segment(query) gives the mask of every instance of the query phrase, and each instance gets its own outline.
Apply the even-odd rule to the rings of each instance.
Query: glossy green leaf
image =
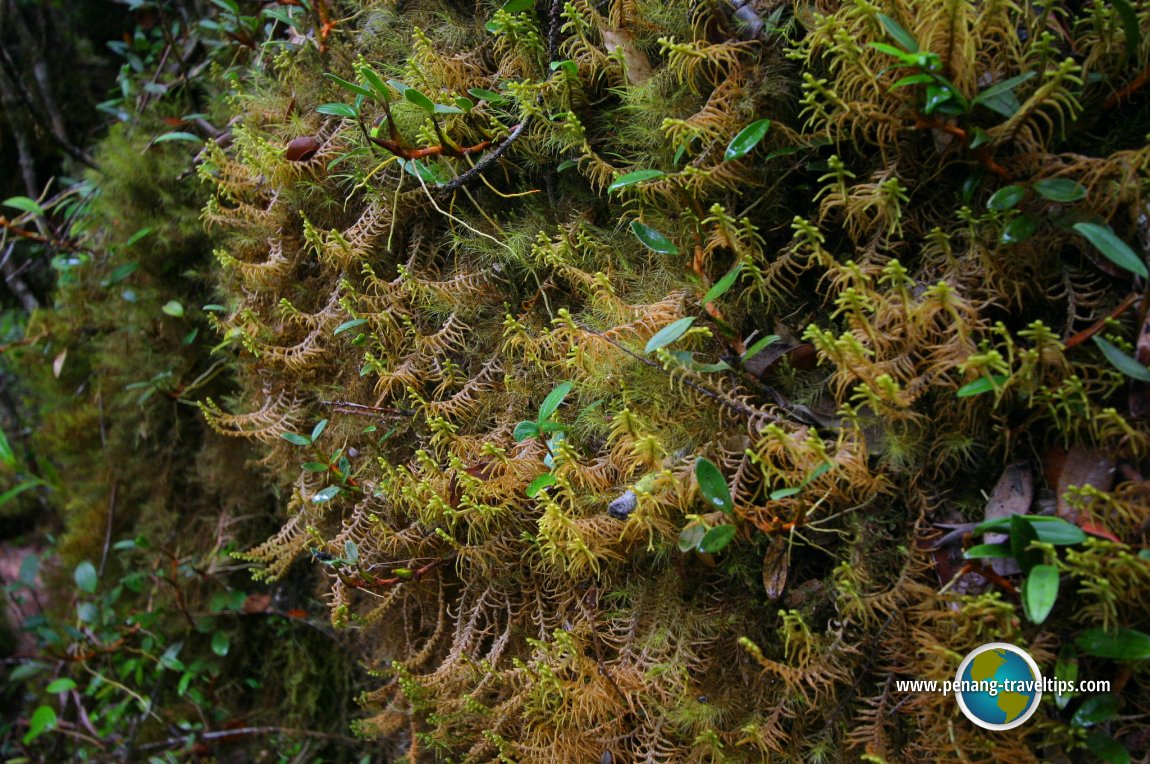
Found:
[[[1022,214],[1014,218],[1005,228],[1000,238],[1001,243],[1006,244],[1014,244],[1019,243],[1028,239],[1036,232],[1039,224],[1039,220],[1029,215]]]
[[[731,289],[742,269],[743,263],[738,263],[710,288],[702,300],[702,304],[705,305],[714,300],[719,298]]]
[[[612,192],[649,180],[664,177],[663,171],[650,169],[651,170],[639,170],[624,174],[615,180],[608,188],[608,192]]]
[[[1032,525],[1037,534],[1038,540],[1055,545],[1072,545],[1082,543],[1086,540],[1086,534],[1077,526],[1057,517],[1045,516],[1025,515],[1019,516],[1013,515],[982,522],[975,527],[972,532],[977,535],[989,532],[998,533],[1010,533],[1011,525],[1011,517],[1018,517]]]
[[[1051,611],[1057,599],[1060,579],[1058,570],[1056,566],[1044,564],[1034,565],[1022,583],[1021,594],[1024,609],[1030,621],[1036,624],[1043,623]]]
[[[330,469],[329,465],[321,462],[307,462],[302,465],[303,470],[317,473],[328,472]]]
[[[1103,693],[1086,698],[1073,715],[1071,722],[1074,726],[1087,727],[1112,719],[1117,715],[1118,705],[1117,697],[1110,693]]]
[[[1065,178],[1055,178],[1036,181],[1033,185],[1034,190],[1043,197],[1049,200],[1061,203],[1068,203],[1078,201],[1086,197],[1087,189],[1079,182]]]
[[[913,66],[917,64],[918,58],[914,53],[909,53],[895,46],[884,43],[872,42],[868,46],[874,49],[897,58],[906,66]],[[931,77],[932,83],[935,79]]]
[[[696,319],[694,316],[680,319],[672,323],[660,330],[650,338],[645,348],[645,353],[650,353],[672,343],[680,338],[689,329]]]
[[[91,594],[97,590],[98,582],[98,576],[95,566],[89,561],[85,560],[78,564],[74,571],[74,579],[80,590],[86,593]]]
[[[882,13],[877,13],[876,16],[890,38],[894,40],[903,50],[913,53],[919,50],[918,44],[915,38],[903,27],[891,17]]]
[[[942,105],[952,100],[955,94],[954,90],[949,86],[938,84],[932,84],[927,86],[925,94],[925,102],[922,110],[924,114],[929,115],[940,109]]]
[[[772,334],[762,337],[754,343],[746,350],[742,356],[742,360],[746,362],[771,345],[781,340],[779,335]]]
[[[987,203],[988,210],[1003,211],[1014,208],[1024,197],[1026,193],[1026,187],[1019,185],[1008,185],[997,190],[990,198]]]
[[[1028,549],[1031,543],[1038,541],[1038,535],[1032,524],[1023,519],[1021,515],[1009,515],[1010,528],[1009,541],[1011,548],[1012,555],[1025,574],[1042,561],[1043,557],[1041,551]]]
[[[58,719],[56,712],[52,707],[45,705],[40,705],[34,710],[29,719],[28,728],[28,732],[23,736],[22,741],[26,746],[41,735],[46,731],[53,729],[57,725]]]
[[[725,151],[723,161],[729,161],[741,158],[752,151],[762,140],[766,135],[771,125],[771,119],[760,119],[743,128],[731,141]]]
[[[0,428],[0,462],[10,467],[15,466],[16,462],[16,458],[6,435]]]
[[[1107,764],[1131,764],[1132,759],[1127,749],[1107,734],[1099,731],[1092,731],[1085,738],[1086,745],[1089,750]]]
[[[367,323],[367,319],[361,318],[348,320],[342,323],[334,330],[333,334],[337,335],[356,327],[361,326]]]
[[[230,647],[230,638],[227,632],[221,631],[217,631],[213,633],[211,640],[211,649],[214,654],[220,657],[224,657],[229,653]]]
[[[316,108],[317,113],[350,119],[356,119],[358,116],[358,111],[353,107],[347,104],[341,103],[326,103]]]
[[[347,562],[351,564],[357,564],[360,559],[360,555],[358,547],[356,543],[350,539],[345,541],[344,548],[344,557]]]
[[[420,178],[427,183],[434,183],[439,184],[447,182],[450,178],[442,167],[438,163],[432,164],[428,164],[421,160],[406,160],[402,162],[403,169],[409,174]]]
[[[339,85],[343,88],[357,95],[360,95],[366,98],[371,99],[376,98],[372,91],[360,85],[356,84],[330,73],[324,73],[323,76]]]
[[[541,423],[549,419],[556,412],[563,401],[573,388],[573,382],[569,381],[562,383],[552,390],[544,400],[540,406],[539,411],[539,422]]]
[[[560,162],[556,169],[556,173],[561,173],[568,169],[579,166],[577,160],[572,160],[568,159]]]
[[[328,424],[329,419],[322,419],[314,427],[310,437],[311,442],[315,442],[322,435]]]
[[[389,88],[380,76],[369,66],[364,65],[359,67],[358,72],[371,89],[376,97],[380,100],[386,102],[390,101],[391,97],[391,92]]]
[[[281,434],[281,438],[297,446],[307,446],[311,445],[311,440],[304,436],[294,433],[286,432]]]
[[[1079,668],[1078,656],[1072,645],[1064,644],[1060,651],[1055,665],[1054,678],[1060,682],[1077,683]],[[1055,699],[1056,707],[1060,710],[1064,710],[1071,700],[1078,693],[1067,690],[1061,692],[1056,684]]]
[[[1101,351],[1110,364],[1125,375],[1143,382],[1150,382],[1150,369],[1120,350],[1114,345],[1096,334],[1092,339],[1095,344]]]
[[[47,213],[42,206],[36,201],[26,196],[17,196],[6,199],[2,203],[3,205],[30,214],[43,216]]]
[[[456,96],[454,99],[455,104],[466,113],[470,113],[475,107],[475,102],[464,96]]]
[[[406,100],[422,109],[429,114],[435,113],[435,103],[427,96],[414,88],[408,87],[403,94]]]
[[[553,473],[544,473],[532,481],[528,486],[525,491],[526,496],[530,498],[535,498],[543,489],[556,483],[557,479]]]
[[[736,534],[736,529],[734,525],[724,524],[712,528],[705,533],[698,545],[699,552],[711,553],[718,552],[727,547],[734,538]]]
[[[527,439],[537,437],[541,434],[538,424],[532,421],[521,421],[516,426],[513,433],[513,437],[516,442],[521,442]]]
[[[733,514],[733,502],[726,479],[716,465],[706,458],[699,457],[696,462],[695,474],[700,491],[709,509],[717,509],[727,514]]]
[[[921,84],[928,84],[936,81],[932,74],[921,73],[919,74],[911,75],[900,79],[891,85],[889,89],[891,91],[904,87]]]
[[[463,114],[465,111],[457,106],[437,103],[434,106],[434,113],[439,114]]]
[[[796,495],[802,491],[802,488],[794,486],[777,489],[771,492],[768,497],[770,501],[778,501]]]
[[[964,552],[964,559],[1009,558],[1013,555],[1009,544],[980,544],[971,547]]]
[[[330,486],[313,495],[312,500],[313,503],[321,503],[329,501],[336,497],[342,490],[339,486]]]
[[[578,66],[574,61],[568,60],[563,60],[561,61],[551,61],[549,67],[552,72],[559,70],[561,70],[573,76],[578,74]]]
[[[992,375],[989,377],[981,377],[961,387],[956,393],[956,397],[962,398],[976,396],[993,390],[1005,383],[1007,377],[1003,375]]]
[[[636,220],[632,222],[630,227],[633,233],[642,244],[653,251],[664,254],[675,255],[679,253],[679,249],[670,239],[660,232]]]
[[[509,103],[508,99],[496,92],[482,88],[469,88],[468,93],[480,101],[486,101],[494,105],[499,105]]]
[[[187,132],[176,131],[164,134],[159,136],[154,139],[153,143],[157,144],[169,142],[187,142],[202,143],[203,139],[195,134]]]
[[[59,678],[50,683],[45,689],[45,693],[56,694],[70,691],[77,688],[76,682],[69,678]]]
[[[1109,225],[1082,222],[1075,224],[1072,228],[1087,239],[1110,261],[1122,268],[1144,278],[1150,278],[1150,274],[1145,263],[1122,239],[1118,237]]]
[[[1122,628],[1110,633],[1099,627],[1094,627],[1083,632],[1076,638],[1075,643],[1079,650],[1090,655],[1119,660],[1144,660],[1150,658],[1150,635],[1133,629]]]
[[[685,553],[697,549],[705,534],[707,529],[703,526],[697,523],[686,527],[680,532],[678,539],[678,547],[680,551]]]
[[[1127,0],[1110,0],[1121,20],[1125,37],[1125,56],[1127,60],[1136,59],[1141,45],[1141,33],[1139,20],[1133,5]]]
[[[1031,71],[1008,79],[998,83],[982,91],[971,100],[971,107],[981,105],[1007,118],[1014,117],[1021,105],[1017,96],[1013,91],[1017,86],[1036,76],[1036,72]]]

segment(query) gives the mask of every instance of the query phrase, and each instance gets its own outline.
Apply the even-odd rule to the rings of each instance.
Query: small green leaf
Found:
[[[403,94],[406,100],[422,109],[429,114],[435,113],[435,104],[429,97],[414,88],[409,87]]]
[[[960,398],[970,397],[982,394],[993,390],[1005,383],[1007,377],[1004,375],[992,375],[989,377],[982,377],[971,382],[963,386],[956,392],[956,396]]]
[[[1052,201],[1063,203],[1068,203],[1078,201],[1086,197],[1087,189],[1079,182],[1064,178],[1037,180],[1033,185],[1034,190],[1043,197]]]
[[[901,61],[903,65],[912,66],[917,65],[919,57],[911,53],[906,52],[897,47],[884,43],[872,42],[867,45],[874,49],[897,58]],[[932,75],[931,82],[936,81]]]
[[[516,426],[513,433],[513,437],[516,442],[522,442],[530,438],[534,438],[540,436],[540,429],[537,423],[533,421],[521,421]]]
[[[74,571],[74,579],[80,590],[86,593],[91,594],[96,591],[98,584],[98,576],[95,566],[89,561],[85,560],[78,564]]]
[[[463,96],[456,96],[454,99],[456,105],[466,113],[470,113],[475,107],[475,102],[468,98]]]
[[[538,422],[540,423],[542,430],[542,423],[546,422],[556,412],[563,401],[573,388],[573,382],[568,381],[559,385],[549,393],[540,406]]]
[[[731,141],[725,151],[723,161],[729,161],[741,158],[750,152],[760,143],[767,133],[771,125],[771,119],[760,119],[743,128]]]
[[[882,13],[877,13],[876,15],[887,34],[906,51],[913,53],[919,50],[917,41],[910,33],[892,18]]]
[[[1011,547],[1007,544],[979,544],[971,547],[964,552],[964,559],[1006,558],[1010,558],[1012,555]]]
[[[516,14],[530,9],[534,7],[534,0],[507,0],[500,9],[509,14]]]
[[[364,65],[358,68],[358,72],[379,100],[386,102],[390,101],[391,95],[390,90],[379,75],[369,66]]]
[[[733,513],[733,502],[726,479],[716,465],[706,458],[699,457],[696,462],[695,474],[699,488],[709,509],[718,509],[729,515]]]
[[[1109,720],[1116,716],[1118,704],[1116,697],[1110,693],[1103,693],[1086,698],[1073,716],[1071,722],[1074,726],[1083,727],[1089,727],[1095,724]]]
[[[1150,370],[1132,357],[1124,353],[1111,343],[1096,334],[1092,339],[1109,362],[1118,370],[1127,376],[1145,382],[1150,382]]]
[[[50,668],[48,664],[31,661],[27,661],[19,664],[10,672],[8,680],[11,683],[17,683],[29,678]]]
[[[311,445],[311,440],[304,436],[294,433],[286,432],[281,434],[281,438],[297,446],[307,446]]]
[[[330,469],[329,465],[321,462],[307,462],[302,465],[302,468],[307,471],[318,473],[328,472]]]
[[[437,103],[434,106],[434,113],[439,114],[463,114],[465,111],[457,106]]]
[[[467,92],[479,101],[486,101],[494,105],[501,105],[509,102],[505,97],[498,93],[484,88],[471,88]]]
[[[1030,544],[1038,540],[1037,532],[1031,524],[1018,515],[1009,515],[1010,527],[1009,542],[1011,547],[1012,555],[1021,567],[1023,573],[1027,573],[1042,561],[1043,557],[1041,551],[1028,549]]]
[[[680,551],[685,553],[697,549],[705,534],[707,529],[703,526],[697,523],[685,527],[680,533],[678,539],[678,547]]]
[[[329,486],[312,496],[312,503],[321,503],[330,501],[340,493],[342,489],[338,486]]]
[[[59,678],[50,683],[45,689],[45,693],[56,694],[71,691],[77,687],[76,682],[69,678]]]
[[[574,76],[578,74],[578,66],[574,61],[568,60],[563,60],[561,61],[554,61],[550,62],[550,71],[562,70],[566,73]]]
[[[211,649],[214,654],[220,657],[225,657],[228,653],[230,649],[230,638],[227,632],[221,631],[217,631],[213,633],[211,640]]]
[[[339,77],[331,73],[324,73],[323,76],[339,85],[343,88],[355,94],[368,99],[374,99],[375,95],[372,91],[359,85]]]
[[[631,223],[631,230],[638,240],[649,249],[662,254],[675,255],[679,254],[679,249],[670,239],[660,232],[636,220]]]
[[[310,437],[311,442],[315,442],[322,434],[326,428],[329,420],[325,418],[319,421],[314,427]]]
[[[1027,616],[1035,624],[1043,623],[1052,609],[1057,599],[1059,588],[1059,572],[1056,566],[1044,564],[1034,565],[1022,584],[1021,596]]]
[[[556,476],[551,473],[544,473],[532,481],[528,486],[525,491],[526,496],[530,498],[535,498],[544,488],[553,485],[557,482]]]
[[[936,81],[932,74],[921,73],[919,74],[911,75],[900,79],[891,85],[889,89],[891,91],[904,87],[921,84],[928,84]]]
[[[1110,633],[1096,626],[1083,632],[1074,640],[1078,649],[1090,655],[1119,660],[1142,660],[1150,658],[1150,635],[1132,629],[1122,628]]]
[[[1026,192],[1026,187],[1019,185],[1009,185],[999,189],[990,198],[987,203],[988,210],[1003,211],[1014,208],[1023,198]]]
[[[23,736],[22,741],[26,746],[41,735],[46,731],[54,728],[57,724],[58,718],[55,711],[52,707],[45,705],[41,705],[36,708],[29,719],[29,728],[27,733]]]
[[[659,170],[647,169],[649,170],[637,170],[623,175],[616,179],[608,188],[608,193],[649,180],[663,177],[664,173]]]
[[[773,491],[769,494],[768,498],[773,501],[777,501],[783,499],[796,495],[802,491],[802,488],[798,487],[784,487]]]
[[[45,209],[36,201],[28,197],[22,196],[17,196],[6,199],[1,203],[5,206],[10,207],[26,213],[41,216],[46,214]]]
[[[361,318],[348,320],[342,323],[334,330],[333,334],[337,335],[356,327],[361,326],[367,323],[367,319]]]
[[[715,527],[706,532],[698,545],[699,552],[710,553],[718,552],[727,547],[734,538],[736,534],[736,529],[734,525],[724,524]]]
[[[761,338],[755,342],[752,346],[745,351],[741,359],[745,362],[748,361],[770,345],[781,340],[780,336],[772,334]]]
[[[1008,79],[998,83],[977,94],[971,102],[971,107],[982,105],[1007,118],[1013,117],[1021,106],[1020,101],[1013,91],[1017,86],[1036,76],[1036,72],[1032,71]]]
[[[689,329],[696,319],[694,316],[680,319],[659,330],[655,335],[651,337],[646,346],[644,352],[650,353],[672,343],[678,339]]]
[[[933,113],[945,104],[953,99],[955,95],[955,91],[949,86],[941,84],[929,84],[926,89],[924,106],[922,110],[924,114],[928,115]]]
[[[1089,240],[1107,259],[1126,270],[1144,278],[1150,278],[1150,274],[1145,263],[1122,239],[1118,237],[1110,226],[1083,222],[1073,225],[1074,230]]]
[[[16,466],[16,457],[4,432],[0,429],[0,462],[10,467]]]
[[[1083,543],[1086,539],[1086,534],[1077,526],[1057,517],[1026,515],[1014,515],[981,522],[971,532],[976,535],[989,532],[998,533],[1010,533],[1012,517],[1018,517],[1032,525],[1037,534],[1038,540],[1055,545],[1072,545]]]
[[[1087,735],[1085,742],[1088,749],[1107,764],[1131,764],[1131,757],[1127,749],[1107,734],[1099,731],[1092,731]]]
[[[730,290],[742,269],[743,264],[739,262],[708,290],[702,301],[703,306],[720,297]]]
[[[344,556],[346,561],[351,564],[357,564],[360,559],[360,555],[358,547],[356,543],[350,539],[345,541],[344,548]]]
[[[325,103],[316,108],[317,113],[349,119],[356,119],[359,113],[354,107],[344,103]]]
[[[187,142],[202,143],[203,139],[193,133],[177,131],[167,133],[159,136],[154,139],[153,143],[157,144],[161,143],[178,141]]]
[[[1140,24],[1136,11],[1128,0],[1110,0],[1121,20],[1124,29],[1125,41],[1125,56],[1127,60],[1136,59],[1140,48],[1141,40]]]
[[[1029,215],[1022,214],[1014,218],[1005,228],[1000,238],[1001,243],[1006,244],[1014,244],[1019,243],[1031,237],[1037,230],[1039,224],[1039,220]]]
[[[161,307],[162,312],[167,315],[178,318],[185,316],[185,311],[182,303],[176,300],[170,300]]]
[[[568,159],[560,162],[556,169],[556,173],[561,173],[568,169],[572,167],[577,167],[579,163],[575,160]]]

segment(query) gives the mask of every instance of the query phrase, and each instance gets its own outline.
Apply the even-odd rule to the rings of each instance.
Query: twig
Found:
[[[388,408],[378,407],[343,401],[320,401],[321,405],[333,408],[336,412],[354,415],[372,417],[392,417],[399,418],[413,416],[416,412],[412,410],[392,407]]]
[[[240,737],[262,735],[281,734],[341,741],[359,745],[361,741],[341,735],[316,731],[274,726],[260,726],[218,731],[175,737],[139,746],[137,750],[146,751],[161,749],[189,743],[189,738],[198,738],[204,742],[223,741],[230,737]]]
[[[50,123],[45,117],[19,76],[19,69],[10,56],[6,47],[0,45],[0,66],[6,76],[12,83],[14,92],[19,100],[23,102],[30,115],[45,128],[45,132],[72,158],[94,169],[100,169],[93,159],[84,151],[70,142],[67,137],[57,133]]]
[[[515,126],[507,139],[498,145],[495,149],[488,153],[473,167],[447,183],[435,185],[436,194],[441,195],[450,194],[468,184],[501,158],[515,141],[522,135],[528,122],[527,118]]]
[[[1108,321],[1115,319],[1131,307],[1138,298],[1138,294],[1131,293],[1109,314],[1092,325],[1063,341],[1064,348],[1068,349],[1081,344],[1092,337],[1104,328]]]
[[[111,488],[109,499],[104,542],[98,572],[98,577],[103,577],[111,544],[112,532],[115,516],[115,512],[118,489],[118,479],[113,481]]]

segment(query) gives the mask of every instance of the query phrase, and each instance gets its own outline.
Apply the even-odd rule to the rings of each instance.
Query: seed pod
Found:
[[[314,156],[318,150],[320,145],[318,140],[311,136],[301,136],[292,140],[288,145],[284,156],[288,161],[297,162],[306,161]]]

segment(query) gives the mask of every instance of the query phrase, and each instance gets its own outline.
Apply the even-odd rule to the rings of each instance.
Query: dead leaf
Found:
[[[1102,491],[1108,491],[1113,486],[1116,472],[1116,465],[1113,459],[1097,449],[1076,444],[1069,451],[1055,485],[1057,497],[1057,515],[1070,522],[1077,523],[1078,513],[1066,499],[1065,495],[1071,486],[1092,486]]]
[[[1023,461],[1007,466],[995,486],[984,511],[984,520],[990,520],[1028,513],[1034,498],[1033,476],[1029,465]],[[1020,572],[1017,562],[1010,558],[992,560],[991,566],[999,575],[1006,576]],[[992,544],[1005,543],[1009,537],[1005,534],[985,533],[983,543]]]
[[[248,595],[242,606],[242,611],[247,614],[262,613],[267,611],[270,607],[272,599],[271,594],[262,594],[254,593]]]
[[[65,349],[57,355],[53,362],[52,367],[54,377],[58,379],[61,375],[64,364],[69,350]]]
[[[626,77],[629,84],[634,85],[642,83],[649,79],[653,74],[650,62],[646,54],[636,46],[629,32],[604,28],[601,31],[606,49],[609,54],[618,50],[622,53]]]
[[[781,536],[775,536],[771,539],[763,560],[762,577],[767,597],[773,603],[778,601],[783,594],[786,584],[788,572],[787,561],[787,539]]]

